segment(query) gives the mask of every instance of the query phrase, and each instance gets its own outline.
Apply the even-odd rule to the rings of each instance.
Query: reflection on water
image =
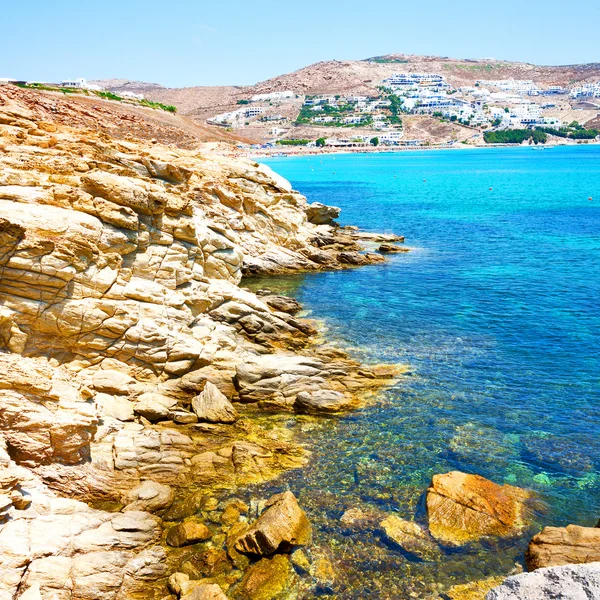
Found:
[[[306,158],[275,160],[269,163],[312,200],[341,206],[345,220],[368,229],[404,233],[413,252],[390,257],[388,264],[346,271],[267,279],[247,283],[296,296],[314,316],[326,320],[329,336],[347,346],[356,357],[368,362],[404,362],[413,371],[372,405],[340,419],[302,417],[288,424],[314,451],[309,465],[263,487],[246,490],[248,496],[262,496],[289,486],[297,495],[317,527],[316,545],[329,551],[338,569],[339,598],[428,598],[456,583],[507,573],[522,559],[530,534],[545,524],[564,525],[571,522],[593,526],[600,515],[600,414],[600,312],[600,210],[586,199],[600,196],[600,148],[560,148],[541,153],[525,149],[370,156],[337,156],[334,169],[312,172]],[[536,490],[539,499],[530,530],[520,539],[501,542],[488,541],[460,551],[444,552],[436,563],[412,561],[384,543],[376,531],[353,532],[343,528],[339,517],[351,506],[373,507],[411,519],[423,519],[422,496],[434,474],[454,469],[480,474],[493,480]]]

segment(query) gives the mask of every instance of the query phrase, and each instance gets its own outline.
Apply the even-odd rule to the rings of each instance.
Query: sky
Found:
[[[199,85],[248,85],[325,60],[357,60],[389,53],[425,54],[463,58],[493,58],[545,64],[600,62],[600,0],[577,0],[570,11],[567,0],[438,1],[417,2],[379,0],[375,2],[350,0],[251,1],[161,0],[0,0],[0,77],[52,82],[81,76],[89,80],[114,77],[158,83],[171,87]]]

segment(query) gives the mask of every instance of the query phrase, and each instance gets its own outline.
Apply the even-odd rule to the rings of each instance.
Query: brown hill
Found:
[[[90,128],[120,139],[136,139],[155,140],[160,143],[176,145],[183,148],[193,148],[202,143],[209,142],[226,142],[230,143],[249,142],[246,138],[235,135],[220,128],[207,125],[179,114],[173,114],[162,110],[149,108],[93,97],[74,95],[67,96],[60,93],[19,88],[11,85],[0,86],[0,106],[5,105],[11,101],[16,101],[30,109],[38,120],[79,128]]]
[[[502,61],[493,59],[457,59],[441,57],[393,54],[359,61],[325,61],[249,86],[194,87],[173,89],[165,88],[148,89],[147,94],[150,99],[175,105],[184,113],[202,121],[212,115],[234,109],[238,100],[250,98],[254,94],[291,90],[299,94],[351,94],[364,95],[373,92],[383,79],[398,71],[417,72],[424,71],[444,74],[453,86],[471,85],[478,79],[531,79],[542,85],[571,85],[581,82],[600,80],[600,63],[559,66],[542,66],[519,62]]]

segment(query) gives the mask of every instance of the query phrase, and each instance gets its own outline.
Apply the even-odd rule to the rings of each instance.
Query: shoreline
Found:
[[[474,145],[458,144],[450,146],[427,146],[405,147],[392,147],[381,149],[379,147],[369,148],[341,149],[320,149],[300,147],[295,147],[280,150],[272,149],[261,152],[239,152],[236,156],[258,161],[261,158],[289,158],[305,156],[349,155],[364,154],[393,154],[407,152],[436,151],[478,150],[485,149],[511,148],[552,149],[558,147],[580,147],[600,145],[600,141],[592,141],[585,143],[563,143],[532,145],[510,144],[488,144]]]

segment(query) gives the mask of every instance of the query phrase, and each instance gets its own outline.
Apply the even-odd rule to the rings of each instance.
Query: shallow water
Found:
[[[509,572],[521,558],[531,532],[546,524],[595,524],[600,516],[600,146],[580,146],[538,151],[526,148],[284,158],[265,161],[311,200],[342,207],[341,221],[369,230],[404,234],[412,252],[391,256],[387,264],[338,272],[269,279],[261,284],[294,294],[316,318],[325,319],[330,335],[366,362],[406,362],[412,373],[368,408],[339,419],[289,421],[314,451],[310,465],[250,494],[259,494],[290,487],[299,497],[317,527],[317,544],[329,548],[342,575],[338,598],[427,598],[452,584]],[[532,516],[532,530],[520,539],[498,545],[486,542],[461,552],[445,553],[437,563],[412,562],[372,534],[349,534],[340,528],[339,517],[346,508],[357,505],[377,506],[406,518],[422,518],[422,495],[433,474],[455,469],[477,473],[494,480],[537,490],[543,505]]]

